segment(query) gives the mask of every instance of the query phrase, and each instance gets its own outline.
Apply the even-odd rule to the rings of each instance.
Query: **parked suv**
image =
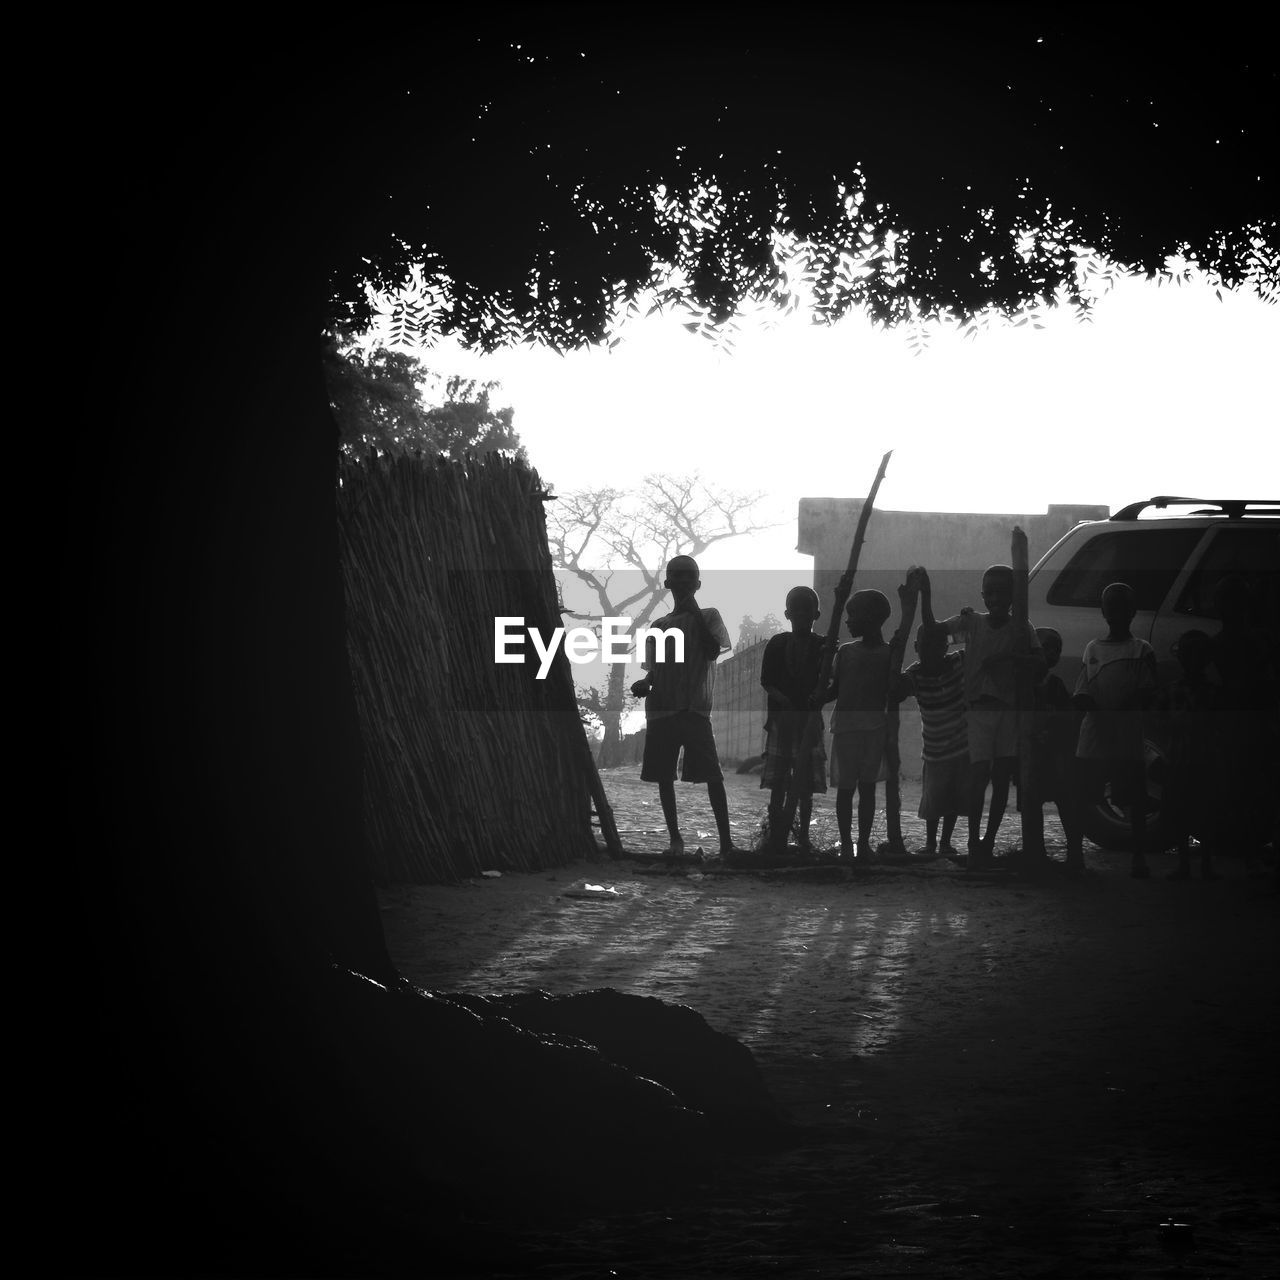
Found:
[[[1078,524],[1049,549],[1031,570],[1028,590],[1029,616],[1034,625],[1057,628],[1064,640],[1059,674],[1072,689],[1086,642],[1104,632],[1099,607],[1101,592],[1110,582],[1125,581],[1135,590],[1138,612],[1132,623],[1133,634],[1149,641],[1155,650],[1163,684],[1178,674],[1172,646],[1179,635],[1192,628],[1215,634],[1221,624],[1213,598],[1218,583],[1229,575],[1242,575],[1251,585],[1258,623],[1273,629],[1280,620],[1280,500],[1214,500],[1161,496],[1125,507],[1106,520]],[[1158,731],[1148,725],[1147,750],[1151,846],[1166,848],[1173,835],[1162,813],[1161,769],[1152,769],[1163,753]],[[1124,848],[1128,839],[1128,815],[1106,800],[1085,815],[1087,837],[1107,849]]]

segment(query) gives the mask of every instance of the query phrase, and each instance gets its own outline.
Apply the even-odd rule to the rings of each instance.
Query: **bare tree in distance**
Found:
[[[787,630],[787,624],[779,620],[771,610],[758,623],[750,614],[744,615],[739,625],[738,639],[734,652],[740,652],[770,638],[774,635]]]
[[[774,526],[752,522],[752,511],[764,496],[762,492],[743,494],[715,487],[695,473],[685,475],[647,474],[638,489],[592,488],[559,495],[547,507],[548,543],[555,566],[570,573],[593,593],[600,609],[586,612],[565,608],[566,615],[597,625],[602,617],[627,617],[633,630],[652,621],[665,597],[664,567],[672,557],[683,554],[697,557],[715,543]],[[617,764],[626,692],[626,666],[618,662],[610,666],[600,719],[605,727],[599,755],[602,767]],[[640,585],[633,589],[614,580],[623,571],[640,574]]]

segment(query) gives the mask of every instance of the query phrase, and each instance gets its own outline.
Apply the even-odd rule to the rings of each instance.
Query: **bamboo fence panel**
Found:
[[[544,681],[528,639],[524,664],[495,664],[493,646],[494,617],[519,616],[545,634],[560,623],[542,505],[543,489],[536,472],[497,454],[462,464],[434,458],[369,456],[342,462],[339,505],[350,658],[364,745],[365,820],[373,874],[379,882],[450,883],[490,870],[535,871],[598,854],[592,827],[594,763],[578,713],[569,664],[562,649]]]

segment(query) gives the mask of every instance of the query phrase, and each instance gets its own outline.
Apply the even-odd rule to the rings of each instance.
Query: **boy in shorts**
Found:
[[[810,717],[821,714],[810,711],[809,700],[816,689],[822,664],[824,637],[813,632],[813,625],[821,613],[818,594],[809,586],[797,586],[787,593],[785,613],[792,631],[773,636],[767,643],[762,657],[760,682],[768,697],[765,758],[760,787],[770,789],[769,816],[771,838],[784,848],[789,833],[775,830],[783,820],[788,789],[800,750],[801,741]],[[813,793],[827,790],[821,723],[812,728],[817,741],[810,754],[808,776],[796,779],[800,823],[799,847],[808,851]]]
[[[705,783],[717,827],[722,857],[733,853],[725,789],[711,724],[715,666],[720,654],[732,646],[719,610],[699,607],[695,593],[701,586],[698,564],[691,556],[679,555],[668,562],[663,586],[673,594],[673,611],[653,624],[655,629],[682,631],[684,635],[684,661],[675,662],[670,651],[658,662],[654,637],[647,639],[643,665],[648,675],[631,686],[632,695],[645,698],[646,728],[641,780],[658,783],[660,801],[670,838],[666,854],[681,855],[685,848],[678,820],[674,783],[679,753],[685,751],[679,777],[685,782]]]
[[[941,623],[948,637],[964,643],[964,690],[970,769],[968,795],[968,868],[985,868],[993,864],[995,839],[1007,805],[1009,786],[1017,764],[1016,670],[1023,665],[1037,681],[1045,668],[1039,640],[1028,622],[1024,638],[1019,636],[1012,619],[1013,569],[1006,565],[992,565],[982,576],[981,593],[988,612],[979,613],[967,608]],[[928,594],[922,600],[922,618],[926,626],[935,624]],[[983,810],[988,784],[992,791],[986,833],[981,833]]]
[[[829,701],[837,702],[832,718],[832,781],[836,788],[836,811],[841,843],[840,857],[853,856],[852,833],[853,794],[858,792],[858,836],[855,862],[864,865],[871,860],[870,837],[875,811],[875,787],[882,774],[890,680],[890,652],[881,630],[892,612],[887,596],[876,590],[854,591],[845,610],[852,639],[838,648],[831,681],[824,694],[815,694],[811,704],[816,708]]]
[[[1145,856],[1147,803],[1143,711],[1153,700],[1159,685],[1154,650],[1149,643],[1131,634],[1130,625],[1137,611],[1133,589],[1125,583],[1111,583],[1101,594],[1101,611],[1109,631],[1086,645],[1072,701],[1085,712],[1076,749],[1077,789],[1080,805],[1097,802],[1109,781],[1114,805],[1129,804],[1132,847],[1131,876],[1144,879],[1150,875]]]

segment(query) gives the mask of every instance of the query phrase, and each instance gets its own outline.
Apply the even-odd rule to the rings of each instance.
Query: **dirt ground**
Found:
[[[1274,1170],[1277,1132],[1276,880],[1226,856],[1218,882],[1167,882],[1172,855],[1154,856],[1151,880],[1130,880],[1124,857],[1087,849],[1089,872],[1082,880],[971,876],[945,860],[876,868],[840,881],[665,871],[660,865],[608,860],[448,887],[394,886],[381,894],[392,959],[415,984],[440,991],[573,991],[605,986],[686,1004],[751,1048],[774,1095],[814,1139],[760,1159],[659,1210],[619,1205],[616,1213],[575,1219],[569,1188],[566,1220],[524,1230],[493,1274],[578,1277],[823,1276],[1195,1277],[1280,1275],[1280,1230]],[[629,769],[604,774],[626,846],[641,853],[665,843],[656,794]],[[728,778],[736,840],[746,845],[764,807],[757,777]],[[704,787],[678,787],[688,844],[716,845]],[[565,896],[584,882],[617,890],[601,898]],[[830,829],[833,795],[818,800],[817,831]],[[903,820],[908,846],[924,843],[918,819]],[[1011,814],[999,846],[1017,839],[1017,814]],[[1061,856],[1060,829],[1048,822],[1051,851]],[[919,794],[908,788],[903,811],[913,815]]]

